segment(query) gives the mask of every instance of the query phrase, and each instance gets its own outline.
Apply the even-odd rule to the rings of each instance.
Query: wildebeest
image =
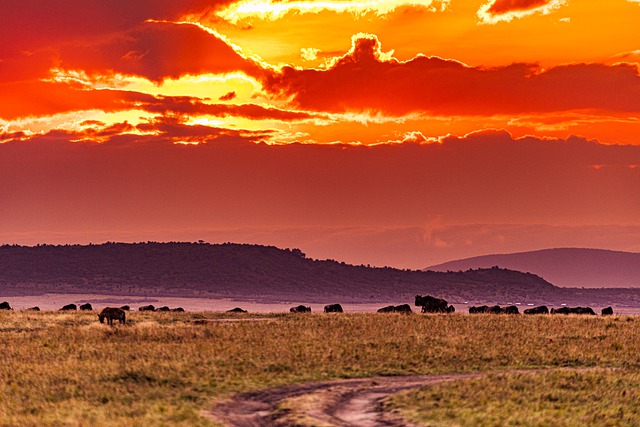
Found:
[[[92,311],[93,309],[91,304],[90,303],[86,303],[79,306],[79,309],[82,311]]]
[[[524,312],[525,315],[547,314],[549,314],[549,310],[548,307],[543,305],[543,306],[534,307],[534,308],[525,309]]]
[[[145,305],[147,306],[142,306],[137,310],[142,311],[155,311],[155,306],[151,305]]]
[[[381,308],[376,312],[380,313],[399,313],[408,314],[413,313],[409,304],[401,304],[403,305],[394,306],[392,305]]]
[[[422,306],[422,313],[447,313],[448,304],[446,300],[438,298],[433,297],[429,295],[425,296],[416,295],[415,300],[415,306]]]
[[[130,311],[130,306],[128,305],[124,305],[120,307],[122,310],[126,311]]]
[[[449,305],[447,308],[446,312],[449,313],[454,313],[455,311],[455,307],[453,305]]]
[[[77,306],[74,304],[68,304],[64,306],[59,310],[62,311],[73,311],[77,310]]]
[[[175,308],[171,309],[172,312],[185,312],[184,308],[180,307]]]
[[[241,308],[237,307],[226,311],[229,313],[248,313],[246,312],[248,311]]]
[[[514,305],[512,305],[504,308],[504,313],[507,314],[520,314],[519,311],[518,307]]]
[[[172,310],[167,306],[162,306],[164,307],[160,307],[155,310],[155,311],[160,312],[168,312]]]
[[[324,306],[324,312],[327,313],[342,313],[343,311],[343,309],[341,305],[339,304],[332,304]]]
[[[37,306],[33,306],[35,307],[28,308],[27,311],[40,311],[40,308]]]
[[[469,314],[480,314],[484,313],[499,314],[519,314],[519,310],[517,306],[511,305],[513,306],[501,307],[498,304],[490,307],[485,305],[477,307],[473,306],[469,308]]]
[[[557,309],[553,307],[550,312],[552,314],[579,314],[596,315],[592,308],[588,307],[561,307]]]
[[[12,308],[8,302],[7,301],[3,301],[5,302],[0,303],[0,310],[12,310]]]
[[[613,308],[609,306],[610,307],[603,308],[601,311],[601,315],[613,315]]]
[[[505,312],[503,308],[502,309],[499,305],[495,305],[491,307],[490,306],[488,312],[492,314],[504,314]]]
[[[302,305],[299,305],[295,307],[291,307],[290,310],[291,313],[304,313],[311,312],[311,307],[306,306]]]
[[[108,325],[113,325],[113,320],[118,320],[120,324],[125,324],[126,320],[125,311],[120,308],[112,307],[105,307],[98,316],[100,323],[104,323],[104,320],[106,317]]]

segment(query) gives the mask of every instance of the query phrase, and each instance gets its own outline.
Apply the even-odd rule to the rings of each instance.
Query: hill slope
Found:
[[[613,288],[640,287],[640,253],[634,253],[594,249],[562,248],[518,253],[482,256],[453,261],[429,267],[426,270],[441,271],[455,271],[495,266],[522,271],[531,272],[542,277],[560,287]]]
[[[500,269],[491,269],[450,273],[412,271],[349,265],[331,260],[322,261],[309,259],[299,250],[283,250],[270,246],[223,244],[219,245],[186,243],[142,243],[136,244],[109,243],[89,246],[71,245],[61,246],[43,245],[35,247],[0,246],[0,295],[51,293],[95,293],[144,296],[225,297],[249,300],[274,301],[323,301],[366,302],[412,300],[414,295],[429,293],[459,301],[487,300],[505,303],[515,298],[530,300],[539,296],[551,294],[558,289],[535,275]]]

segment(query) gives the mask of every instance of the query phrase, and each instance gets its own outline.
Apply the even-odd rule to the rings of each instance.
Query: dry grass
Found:
[[[436,385],[421,390],[394,396],[386,403],[388,408],[398,410],[408,419],[419,425],[434,426],[519,426],[640,426],[640,375],[637,371],[615,370],[573,371],[568,370],[529,374],[490,375],[484,378]]]
[[[269,322],[213,322],[193,324],[199,318],[253,318],[248,315],[131,313],[127,326],[109,327],[98,323],[95,313],[23,312],[0,312],[0,346],[3,352],[0,367],[0,425],[141,425],[211,425],[200,414],[200,410],[211,406],[213,400],[231,393],[306,381],[348,377],[418,373],[460,372],[562,366],[580,366],[637,368],[640,361],[640,319],[633,317],[554,317],[439,315],[389,315],[367,314],[337,315],[272,315]]]

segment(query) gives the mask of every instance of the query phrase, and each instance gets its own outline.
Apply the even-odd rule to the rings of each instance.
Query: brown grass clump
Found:
[[[242,321],[256,315],[160,313],[130,313],[125,326],[99,325],[96,313],[22,312],[2,312],[0,316],[0,346],[2,353],[0,368],[0,422],[9,425],[132,425],[212,425],[199,414],[211,406],[214,400],[232,393],[313,380],[398,374],[487,371],[515,368],[574,366],[636,368],[640,359],[637,337],[640,332],[640,321],[633,317],[514,316],[466,315],[387,315],[365,314],[328,315],[267,315],[268,321]],[[210,321],[234,318],[241,321]]]

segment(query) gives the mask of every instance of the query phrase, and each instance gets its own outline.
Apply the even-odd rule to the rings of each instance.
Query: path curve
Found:
[[[392,427],[409,426],[399,415],[382,411],[383,400],[394,394],[430,385],[451,381],[479,378],[491,374],[506,374],[550,372],[559,368],[519,370],[507,370],[457,374],[397,376],[339,380],[301,384],[241,394],[232,399],[220,402],[214,409],[203,413],[209,418],[230,427],[283,427],[301,425],[329,427],[372,427],[383,426]]]

